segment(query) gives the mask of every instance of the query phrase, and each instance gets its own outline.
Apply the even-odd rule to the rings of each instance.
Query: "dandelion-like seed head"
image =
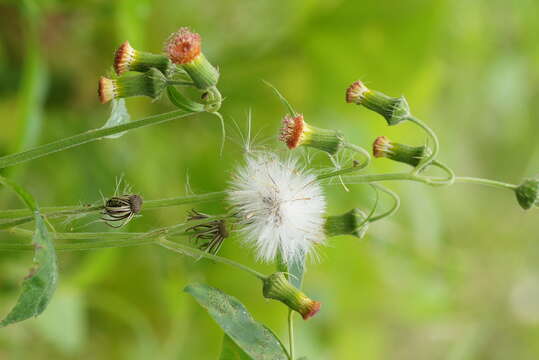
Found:
[[[243,225],[241,229],[246,243],[254,248],[259,260],[269,262],[274,261],[279,253],[285,263],[290,264],[301,259],[306,255],[312,252],[314,245],[323,243],[325,238],[324,231],[324,216],[326,204],[322,189],[313,175],[300,168],[294,159],[282,160],[272,153],[247,154],[246,164],[238,169],[232,180],[230,189],[228,193],[229,200],[240,219]]]
[[[177,64],[184,64],[189,63],[199,56],[201,52],[201,38],[199,34],[192,32],[186,27],[182,27],[176,32],[170,35],[165,47],[166,52],[171,60],[173,62]]]

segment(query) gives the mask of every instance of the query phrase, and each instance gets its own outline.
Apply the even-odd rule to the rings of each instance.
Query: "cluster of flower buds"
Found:
[[[175,85],[190,85],[204,91],[203,98],[204,104],[195,103],[177,92],[173,92],[175,100],[181,97],[181,101],[173,101],[175,105],[187,111],[200,110],[217,111],[220,106],[221,96],[215,87],[219,78],[219,72],[205,57],[201,49],[201,38],[199,34],[192,32],[187,28],[183,27],[169,37],[165,46],[165,55],[146,52],[134,49],[127,40],[116,51],[113,65],[115,73],[111,78],[101,77],[99,82],[98,91],[99,99],[103,104],[117,98],[126,98],[138,96],[145,96],[155,99],[161,96],[166,88]],[[189,77],[190,81],[175,81],[174,77],[179,74]]]
[[[523,209],[527,210],[535,206],[539,206],[539,180],[530,178],[524,180],[520,185],[515,188],[515,193],[517,200],[519,204]]]
[[[332,216],[326,216],[324,228],[326,236],[329,237],[341,235],[352,235],[362,239],[365,235],[369,226],[369,220],[367,215],[361,210],[357,208],[354,208],[344,214]]]
[[[380,136],[373,142],[373,156],[377,158],[387,158],[392,160],[410,165],[415,168],[423,159],[430,155],[430,149],[426,146],[411,146],[390,141],[386,136]]]
[[[371,90],[358,80],[350,85],[346,91],[346,102],[361,105],[371,110],[376,112],[384,117],[389,125],[395,125],[407,119],[410,115],[410,108],[406,100],[403,96],[397,98],[391,97],[375,90]]]
[[[305,146],[315,148],[326,152],[332,155],[338,152],[343,146],[344,142],[342,134],[338,131],[318,128],[310,125],[305,122],[302,114],[294,116],[287,114],[282,121],[282,127],[280,131],[280,135],[279,140],[286,144],[289,149],[294,149],[300,146]]]
[[[291,284],[287,279],[284,273],[278,272],[269,276],[263,280],[263,297],[277,300],[285,304],[292,310],[297,312],[302,315],[303,319],[306,320],[317,314],[321,306],[320,302],[312,300],[306,295]]]

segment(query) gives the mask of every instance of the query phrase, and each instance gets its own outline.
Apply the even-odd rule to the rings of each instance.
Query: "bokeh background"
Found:
[[[159,52],[168,34],[185,25],[202,34],[206,56],[221,69],[220,89],[226,98],[222,111],[230,125],[234,119],[244,129],[250,109],[253,127],[268,147],[285,151],[275,138],[284,109],[262,80],[276,85],[312,125],[343,130],[349,140],[368,148],[376,136],[384,135],[401,142],[422,143],[425,135],[409,124],[388,128],[381,117],[343,101],[345,88],[359,77],[372,87],[393,95],[406,94],[415,114],[437,131],[442,145],[440,156],[460,175],[489,177],[515,183],[539,172],[537,99],[539,95],[539,4],[536,0],[339,1],[209,0],[205,1],[151,0],[0,1],[0,154],[7,154],[103,125],[111,108],[100,104],[96,95],[97,79],[110,70],[116,47],[127,38],[135,48]],[[539,355],[539,212],[521,210],[510,191],[460,184],[447,188],[429,188],[418,184],[388,183],[402,197],[402,207],[394,217],[374,224],[363,241],[350,237],[333,238],[318,262],[309,263],[304,291],[324,303],[321,313],[307,322],[296,321],[297,353],[313,359],[537,359]],[[0,330],[0,359],[217,359],[223,332],[191,297],[181,292],[184,286],[197,280],[215,286],[240,299],[256,318],[286,338],[286,310],[280,304],[262,299],[260,284],[241,272],[206,261],[195,262],[154,246],[59,254],[60,285],[44,316]],[[242,153],[232,126],[223,157],[219,159],[220,129],[215,117],[202,115],[131,132],[117,140],[99,141],[11,168],[4,172],[29,189],[42,206],[93,202],[113,192],[115,180],[120,175],[148,200],[183,195],[188,182],[195,193],[223,190]],[[0,314],[6,314],[15,301],[32,258],[30,253],[0,252]],[[369,208],[375,198],[369,186],[352,186],[350,194],[335,186],[328,188],[329,213],[336,214],[355,206]],[[146,212],[126,227],[130,231],[143,231],[184,221],[188,206]],[[128,106],[133,119],[173,109],[166,100],[129,99]],[[233,240],[227,242],[220,253],[269,273],[273,267],[255,263],[251,252]],[[67,225],[57,224],[60,231],[107,231],[107,226],[86,220]],[[384,159],[373,161],[372,173],[406,169]],[[22,207],[4,188],[0,194],[0,208]],[[198,210],[218,213],[223,204],[206,204]],[[12,235],[0,233],[0,242]]]

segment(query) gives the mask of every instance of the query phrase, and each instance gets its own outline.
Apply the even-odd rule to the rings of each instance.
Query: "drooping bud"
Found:
[[[129,222],[132,218],[142,210],[143,200],[141,196],[134,194],[131,195],[113,196],[105,202],[104,209],[102,213],[102,218],[109,226],[118,228],[123,226]],[[117,222],[121,222],[118,226],[113,224]]]
[[[277,300],[288,306],[292,310],[301,314],[304,320],[306,320],[317,314],[321,306],[320,302],[312,300],[306,295],[287,281],[285,274],[281,272],[277,272],[264,279],[263,290],[263,297]]]
[[[154,99],[160,96],[163,92],[167,84],[167,81],[165,77],[160,71],[155,68],[153,68],[142,74],[126,74],[114,79],[110,79],[102,76],[99,81],[98,93],[101,103],[106,103],[115,98],[125,98],[137,96],[147,96]]]
[[[164,55],[150,53],[136,50],[130,45],[128,41],[125,41],[117,50],[115,55],[114,66],[115,72],[119,75],[125,72],[130,71],[145,72],[152,68],[156,68],[161,71],[165,75],[169,74],[172,64],[168,57]]]
[[[527,210],[535,206],[539,206],[539,179],[534,179],[528,178],[523,181],[519,186],[515,188],[515,192],[517,200],[519,204],[523,209]]]
[[[199,34],[192,32],[187,27],[183,27],[175,33],[170,36],[165,47],[165,50],[170,60],[174,63],[182,66],[189,75],[198,89],[205,90],[216,85],[219,78],[219,72],[205,57],[201,50],[201,38]]]
[[[430,153],[430,149],[426,146],[411,146],[409,145],[391,142],[386,136],[380,136],[373,142],[373,155],[377,158],[384,157],[399,162],[405,163],[415,168],[423,158],[427,157]]]
[[[369,223],[367,219],[367,216],[361,209],[355,208],[343,214],[334,216],[327,216],[324,227],[326,235],[329,237],[341,235],[352,235],[362,239],[368,230]]]
[[[338,152],[342,147],[344,143],[343,137],[341,133],[335,130],[330,130],[318,128],[310,125],[305,122],[302,114],[293,117],[287,114],[282,121],[282,127],[280,131],[280,135],[279,140],[286,144],[288,148],[292,150],[302,145],[315,148],[326,152],[332,155]]]
[[[410,116],[410,109],[406,100],[403,96],[396,98],[388,96],[378,91],[367,88],[362,82],[358,80],[349,86],[346,92],[346,102],[364,106],[369,109],[378,113],[384,117],[389,125],[395,125],[404,120]]]

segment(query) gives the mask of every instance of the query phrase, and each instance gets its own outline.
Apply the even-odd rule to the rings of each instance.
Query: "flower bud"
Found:
[[[166,75],[167,75],[172,65],[171,61],[164,55],[148,53],[136,50],[130,45],[128,41],[125,41],[117,50],[115,55],[114,66],[115,72],[119,75],[125,72],[130,71],[145,72],[152,68],[156,68]]]
[[[285,274],[281,272],[277,272],[264,279],[263,290],[263,297],[273,299],[280,301],[286,305],[291,309],[301,314],[304,320],[306,320],[315,315],[320,310],[321,304],[320,302],[311,300],[306,295],[287,281]]]
[[[332,155],[338,152],[343,145],[344,140],[342,134],[335,130],[331,130],[323,129],[308,125],[301,114],[294,117],[287,114],[282,121],[282,127],[280,131],[280,135],[279,140],[286,144],[290,150],[302,145],[312,147],[326,152]]]
[[[519,186],[515,188],[515,192],[517,200],[519,204],[523,209],[527,210],[535,206],[539,206],[539,180],[535,179],[525,179]]]
[[[168,83],[165,77],[160,71],[155,68],[153,68],[142,74],[130,75],[126,74],[114,79],[110,79],[102,76],[99,81],[98,93],[101,103],[106,103],[115,98],[125,98],[137,96],[147,96],[154,99],[160,96]]]
[[[405,163],[415,167],[419,164],[421,160],[429,155],[430,149],[426,146],[411,146],[409,145],[391,142],[386,136],[380,136],[373,142],[373,154],[375,158],[385,157],[395,161]]]
[[[109,226],[117,228],[121,227],[128,223],[132,218],[142,210],[143,200],[141,196],[134,194],[129,195],[115,196],[105,202],[102,214],[102,220],[106,222]],[[115,225],[116,222],[122,222],[118,225]]]
[[[358,80],[348,87],[346,94],[346,102],[365,106],[367,108],[378,113],[384,117],[389,125],[395,125],[404,120],[410,115],[410,109],[406,99],[402,96],[398,98],[391,97],[375,90],[372,90],[366,87],[362,82]]]
[[[189,75],[198,89],[205,90],[216,85],[219,77],[219,73],[215,67],[207,60],[201,50],[201,38],[199,34],[191,32],[188,28],[184,27],[170,36],[166,45],[165,50],[172,62],[182,66]]]
[[[367,232],[369,223],[368,223],[366,214],[358,208],[355,208],[343,214],[334,216],[327,216],[324,227],[326,235],[329,237],[341,235],[352,235],[362,239]]]

